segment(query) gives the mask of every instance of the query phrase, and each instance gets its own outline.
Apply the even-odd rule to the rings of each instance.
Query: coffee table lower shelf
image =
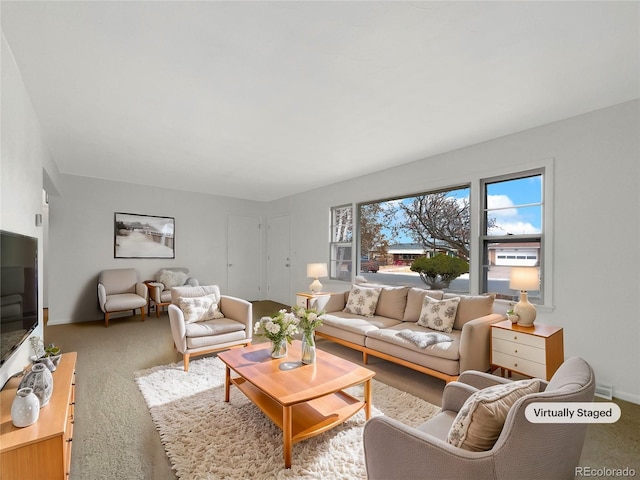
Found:
[[[366,403],[344,392],[340,391],[305,402],[288,406],[282,405],[258,389],[245,379],[241,377],[229,379],[256,405],[282,430],[286,432],[286,423],[284,418],[288,409],[291,422],[291,429],[290,440],[291,444],[296,443],[324,432],[347,420],[365,407]],[[285,452],[287,440],[285,432]]]

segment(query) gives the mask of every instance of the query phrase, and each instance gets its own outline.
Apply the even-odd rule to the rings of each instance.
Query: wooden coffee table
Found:
[[[370,419],[371,395],[371,379],[376,372],[317,349],[316,363],[311,365],[301,365],[301,342],[295,341],[289,346],[287,358],[275,359],[270,357],[270,343],[264,343],[222,352],[217,356],[226,364],[225,385],[225,402],[229,402],[231,384],[235,385],[283,431],[284,468],[291,468],[292,444],[326,431],[342,423],[364,408],[366,418]],[[344,392],[345,388],[364,383],[364,400],[360,400]],[[231,370],[239,376],[231,377]]]

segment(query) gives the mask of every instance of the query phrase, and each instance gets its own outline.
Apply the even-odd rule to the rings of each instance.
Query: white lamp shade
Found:
[[[536,267],[512,267],[510,273],[510,281],[509,288],[514,290],[527,291],[534,291],[539,289],[539,269]]]
[[[329,276],[328,275],[327,263],[311,263],[307,265],[307,277],[312,278],[320,278]]]

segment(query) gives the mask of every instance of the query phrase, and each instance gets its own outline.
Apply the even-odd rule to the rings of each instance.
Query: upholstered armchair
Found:
[[[110,313],[132,310],[135,316],[135,310],[139,308],[141,313],[142,321],[145,321],[145,307],[147,304],[148,293],[146,285],[138,280],[138,275],[136,270],[132,268],[120,269],[103,270],[99,276],[97,289],[99,305],[104,315],[105,328],[109,326]]]
[[[252,341],[252,304],[245,300],[234,297],[221,295],[218,285],[190,287],[192,286],[175,287],[171,289],[172,302],[168,308],[171,330],[175,347],[183,356],[184,370],[188,371],[190,357],[227,349],[233,347],[250,345]]]
[[[162,269],[156,274],[156,279],[145,281],[149,291],[149,307],[148,312],[151,312],[151,302],[155,303],[156,313],[156,317],[160,316],[161,308],[167,306],[171,303],[171,288],[179,286],[199,286],[198,280],[189,276],[189,271],[187,268],[175,267]]]
[[[418,427],[413,428],[385,416],[374,417],[365,424],[363,436],[368,480],[407,479],[573,479],[581,454],[587,427],[586,423],[531,423],[525,416],[525,408],[532,403],[565,402],[591,402],[594,396],[595,382],[593,370],[584,360],[574,356],[564,362],[549,381],[540,380],[540,390],[520,397],[508,408],[503,426],[497,430],[495,443],[488,450],[472,451],[455,446],[446,440],[457,415],[469,397],[476,392],[500,384],[509,385],[513,381],[485,373],[470,371],[462,373],[458,380],[446,385],[443,395],[441,412]],[[481,437],[491,429],[484,422],[495,417],[496,408],[488,407],[483,418],[470,417],[469,432],[473,422],[479,422]]]

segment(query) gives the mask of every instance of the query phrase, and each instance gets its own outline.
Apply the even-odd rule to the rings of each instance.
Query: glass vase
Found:
[[[316,359],[316,348],[315,344],[314,331],[305,332],[305,331],[302,338],[302,358],[301,360],[303,364],[311,364],[315,363]]]
[[[278,341],[271,341],[271,358],[282,358],[287,356],[288,349],[288,345],[286,339],[282,339]]]

